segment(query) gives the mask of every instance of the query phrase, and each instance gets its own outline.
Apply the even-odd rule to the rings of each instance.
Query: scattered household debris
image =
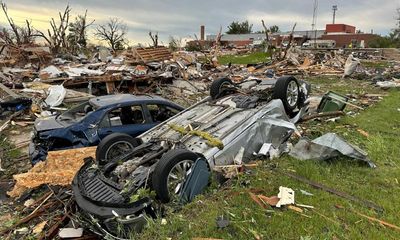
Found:
[[[351,54],[342,50],[303,50],[289,45],[285,51],[285,57],[272,61],[249,65],[220,65],[216,56],[229,54],[248,53],[249,49],[219,47],[210,51],[192,52],[180,51],[172,53],[167,47],[131,48],[121,53],[112,53],[106,48],[98,48],[96,53],[87,57],[80,54],[76,56],[63,55],[53,56],[49,47],[33,46],[8,46],[11,50],[0,61],[3,67],[0,76],[0,118],[7,120],[0,125],[0,132],[4,132],[10,126],[30,126],[37,117],[53,115],[58,115],[70,108],[70,104],[87,101],[95,96],[118,93],[157,94],[179,102],[186,106],[190,106],[206,96],[214,81],[222,76],[231,78],[233,84],[242,84],[249,89],[253,87],[251,82],[287,75],[310,76],[329,75],[363,77],[370,79],[375,85],[384,89],[400,87],[397,67],[387,67],[379,73],[374,67],[364,68],[359,60],[373,60],[382,58],[376,55],[359,53]],[[49,239],[57,235],[61,238],[86,237],[85,229],[89,229],[99,235],[111,237],[109,230],[116,230],[111,225],[114,220],[126,220],[123,209],[109,208],[107,214],[98,218],[111,224],[105,227],[100,226],[86,225],[70,228],[65,224],[74,214],[74,201],[68,188],[74,176],[84,163],[84,157],[94,157],[96,148],[82,148],[54,152],[50,151],[46,162],[39,163],[26,173],[15,175],[16,184],[9,194],[14,197],[18,197],[29,190],[45,185],[56,185],[66,187],[56,191],[51,189],[36,201],[26,201],[26,208],[34,210],[10,228],[4,230],[22,236],[33,233],[40,239]],[[267,112],[276,117],[259,119],[242,139],[229,139],[217,145],[222,148],[226,146],[226,154],[217,155],[214,161],[222,164],[213,166],[212,170],[220,172],[227,178],[232,178],[250,168],[256,167],[259,163],[247,163],[250,157],[263,156],[271,159],[288,150],[285,142],[297,129],[288,119],[284,119],[282,111],[288,110],[286,105],[272,104]],[[312,141],[302,138],[289,154],[302,159],[326,159],[343,155],[367,162],[371,167],[375,167],[364,152],[348,143],[334,134],[328,134]],[[319,103],[317,113],[302,116],[302,121],[318,118],[343,116],[345,106],[363,110],[366,102],[377,102],[383,96],[360,96],[360,106],[350,102],[351,97],[329,92],[316,101]],[[196,160],[190,176],[182,187],[180,198],[182,202],[189,202],[207,186],[211,171],[203,158]],[[278,196],[267,197],[261,194],[249,193],[252,199],[262,208],[287,206],[287,208],[301,214],[314,206],[294,203],[294,190],[280,186]],[[362,203],[376,210],[383,210],[375,204],[308,180],[288,172],[292,177],[318,188],[348,199]],[[134,231],[139,231],[146,223],[146,219],[154,213],[151,208],[152,200],[146,199],[140,203],[140,214],[131,219],[135,224]],[[186,134],[195,130],[197,135],[181,137],[186,140],[195,136],[209,139],[208,145],[220,139],[207,137],[218,133],[223,130],[210,126],[210,131],[197,131],[198,122],[183,125]],[[233,103],[240,104],[244,108],[253,108],[257,106],[255,98],[248,97],[221,103],[232,107]],[[20,226],[54,210],[53,216],[49,220],[36,222],[29,228]],[[132,173],[139,177],[139,183],[146,182],[151,168],[142,168]],[[229,225],[229,220],[224,215],[217,219],[218,228],[223,228]],[[213,112],[204,111],[198,118],[203,121],[213,117]],[[378,219],[362,216],[390,227],[394,226]],[[136,199],[151,193],[143,191],[133,195]],[[358,129],[363,136],[368,137],[368,132]],[[91,214],[86,214],[88,222],[94,219]],[[300,190],[305,196],[313,196],[308,192]],[[228,93],[234,88],[227,88]],[[238,91],[246,91],[246,87]]]
[[[294,193],[295,193],[293,189],[280,186],[278,195],[279,201],[276,205],[278,208],[282,206],[283,205],[288,205],[293,204],[295,203],[294,196],[295,196]]]
[[[352,201],[357,202],[378,212],[383,212],[384,209],[378,205],[372,202],[356,197],[344,192],[335,189],[308,179],[302,176],[293,173],[281,171],[278,172],[281,173],[289,177],[297,180],[301,182],[309,185],[315,188],[323,190],[330,193],[338,196]]]
[[[63,239],[68,238],[78,238],[83,236],[83,228],[60,228],[58,234],[59,237]]]
[[[340,95],[340,94],[330,91],[323,96],[317,109],[318,113],[327,112],[332,112],[343,111],[348,101],[348,97]]]

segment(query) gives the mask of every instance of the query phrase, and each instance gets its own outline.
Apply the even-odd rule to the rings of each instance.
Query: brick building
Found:
[[[321,36],[321,40],[334,40],[336,43],[336,47],[340,48],[345,47],[351,47],[355,48],[362,47],[368,47],[368,43],[372,40],[378,36],[371,33],[366,33],[356,32],[356,27],[354,26],[343,24],[326,24],[325,34]]]

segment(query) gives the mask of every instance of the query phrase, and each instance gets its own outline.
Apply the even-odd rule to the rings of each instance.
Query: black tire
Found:
[[[273,95],[273,99],[280,99],[283,103],[286,112],[288,116],[292,117],[293,116],[295,112],[293,111],[299,106],[300,100],[300,89],[299,84],[296,78],[292,76],[283,76],[285,77],[280,77],[277,81],[275,85]],[[291,104],[289,103],[287,98],[288,88],[289,84],[292,84],[292,81],[297,87],[297,100],[295,101]]]
[[[122,133],[112,133],[101,140],[101,141],[97,147],[96,152],[96,161],[101,165],[103,165],[110,161],[111,159],[107,156],[110,148],[114,147],[115,144],[120,142],[123,143],[127,144],[127,145],[130,149],[131,150],[140,145],[141,143],[140,139],[131,137],[130,135]]]
[[[152,185],[153,189],[156,193],[159,200],[164,203],[168,203],[170,200],[170,195],[167,184],[169,175],[171,170],[179,163],[186,160],[190,160],[194,162],[198,159],[198,155],[195,153],[185,149],[176,149],[170,151],[163,155],[157,164],[154,171],[152,175]]]
[[[226,84],[234,85],[230,78],[221,78],[212,82],[211,86],[210,87],[210,95],[212,99],[216,99],[223,96],[222,95],[221,87]]]

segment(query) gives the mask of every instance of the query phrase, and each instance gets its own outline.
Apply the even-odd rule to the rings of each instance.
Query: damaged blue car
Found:
[[[48,151],[94,146],[98,145],[101,140],[113,133],[119,133],[121,137],[128,136],[135,137],[145,132],[160,123],[168,119],[183,110],[183,107],[158,96],[122,94],[97,97],[93,98],[61,114],[44,118],[40,118],[36,120],[29,149],[29,153],[32,163],[34,164],[45,159]],[[120,143],[114,143],[113,150],[110,154],[118,154],[118,149],[123,152],[131,148],[130,143],[125,141]],[[116,156],[108,156],[111,158]]]

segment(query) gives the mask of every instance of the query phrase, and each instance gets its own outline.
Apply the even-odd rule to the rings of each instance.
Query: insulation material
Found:
[[[67,186],[71,183],[76,173],[84,163],[84,158],[89,157],[95,157],[96,147],[86,147],[88,148],[67,149],[69,150],[52,151],[48,152],[47,160],[43,162],[38,163],[26,173],[18,174],[12,177],[17,181],[12,191],[6,193],[11,197],[16,197],[20,196],[28,189],[36,188],[43,184]]]
[[[53,65],[51,65],[45,68],[40,71],[39,75],[41,79],[55,78],[60,76],[63,72],[58,69],[58,68]]]

